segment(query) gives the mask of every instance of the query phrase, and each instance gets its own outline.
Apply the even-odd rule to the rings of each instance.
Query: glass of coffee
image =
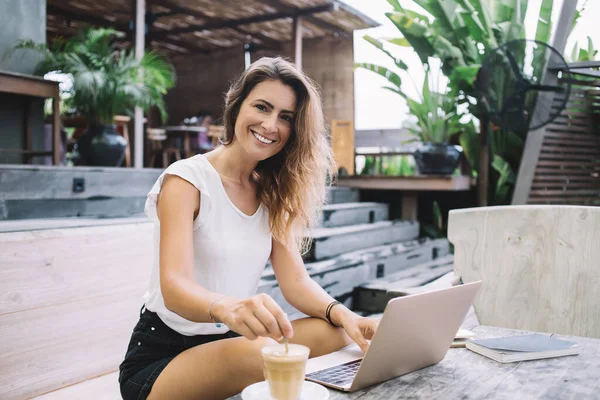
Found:
[[[266,346],[261,350],[264,362],[264,375],[269,385],[271,396],[277,400],[297,400],[300,396],[305,377],[305,373],[306,363],[309,356],[310,349],[306,346],[295,344],[288,344],[287,353],[285,344],[276,344],[278,345]]]

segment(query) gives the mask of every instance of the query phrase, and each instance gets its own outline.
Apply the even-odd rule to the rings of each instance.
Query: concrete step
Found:
[[[335,227],[371,223],[388,220],[389,216],[389,206],[385,203],[363,202],[352,202],[348,203],[343,203],[324,205],[321,217],[319,221],[319,226],[324,227]]]
[[[449,242],[445,239],[420,239],[378,246],[349,252],[327,260],[306,263],[305,266],[310,276],[332,296],[345,304],[349,307],[353,307],[353,293],[356,287],[373,280],[432,260],[436,257],[443,257],[449,253]],[[280,290],[272,267],[267,266],[264,271],[259,285],[258,292],[268,293],[290,314],[297,312],[284,298]]]
[[[334,257],[341,254],[360,249],[397,242],[417,239],[419,236],[419,222],[414,222],[395,220],[397,221],[381,221],[370,224],[359,224],[341,227],[323,228],[315,228],[307,234],[313,239],[309,252],[305,255],[304,259],[308,261],[314,261]]]
[[[137,216],[142,215],[146,196],[163,169],[146,168],[142,169],[99,167],[54,167],[31,165],[18,165],[6,164],[0,166],[0,220],[16,220],[38,218],[65,218],[69,217],[104,218],[116,218]],[[359,193],[357,189],[333,187],[327,190],[327,204],[335,204],[359,201]]]
[[[326,204],[334,204],[354,202],[358,202],[360,197],[358,189],[350,188],[345,187],[331,186],[328,190],[326,197]]]
[[[415,288],[420,287],[439,278],[453,270],[454,259],[453,255],[445,255],[445,256],[419,264],[392,274],[358,285],[355,289],[353,295],[353,306],[355,310],[367,313],[382,313],[390,299],[401,296],[418,292]]]

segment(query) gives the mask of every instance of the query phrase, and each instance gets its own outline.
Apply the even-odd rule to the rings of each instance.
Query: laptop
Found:
[[[362,352],[355,343],[331,354],[307,360],[306,379],[337,390],[352,392],[438,363],[444,358],[468,312],[471,305],[481,285],[481,280],[448,288],[391,299],[385,309],[377,330],[366,353]]]

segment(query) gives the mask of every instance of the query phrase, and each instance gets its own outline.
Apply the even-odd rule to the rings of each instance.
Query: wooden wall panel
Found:
[[[217,117],[221,117],[224,104],[224,96],[232,80],[244,70],[244,53],[242,48],[218,52],[208,55],[198,55],[179,60],[176,65],[177,77],[176,87],[170,91],[166,98],[170,123],[179,123],[183,118],[197,114],[201,111],[209,112]],[[325,117],[329,124],[333,119],[354,120],[354,77],[353,40],[341,38],[320,38],[318,39],[304,39],[303,44],[303,71],[318,84],[322,93]],[[281,50],[273,51],[262,50],[252,53],[252,62],[264,56],[280,56],[293,60],[293,49],[292,42],[283,43]]]
[[[202,112],[209,112],[216,118],[221,117],[224,104],[224,97],[232,80],[239,74],[244,71],[244,50],[240,45],[240,48],[216,52],[214,54],[189,56],[178,60],[175,65],[177,76],[177,82],[175,88],[171,89],[165,99],[169,115],[169,124],[180,124],[185,117],[195,116]]]

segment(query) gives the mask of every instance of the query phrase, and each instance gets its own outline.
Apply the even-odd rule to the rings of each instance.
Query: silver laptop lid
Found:
[[[472,303],[482,282],[478,281],[449,288],[392,299],[388,302],[376,334],[371,343],[351,386],[350,392],[435,364],[444,358]]]

